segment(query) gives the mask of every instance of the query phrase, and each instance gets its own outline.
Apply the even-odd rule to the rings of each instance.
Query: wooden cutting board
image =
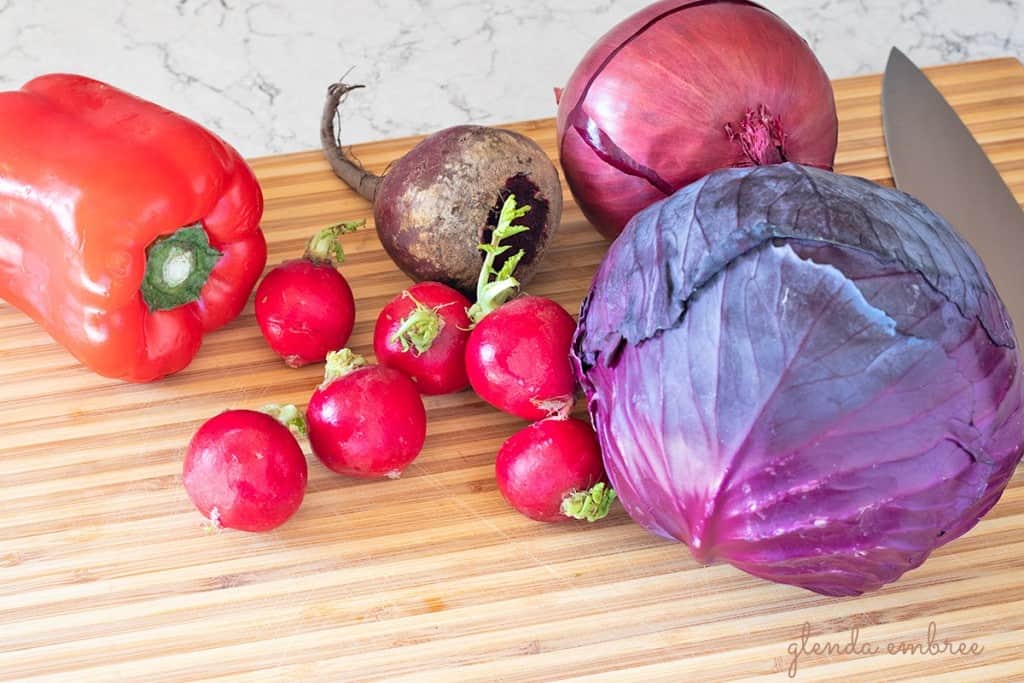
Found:
[[[288,369],[264,346],[250,308],[229,327],[210,336],[190,369],[156,384],[139,386],[103,379],[82,369],[22,314],[0,303],[0,680],[34,677],[57,681],[317,680],[494,681],[587,680],[591,681],[786,680],[796,652],[799,680],[1024,681],[1024,467],[994,510],[968,535],[941,549],[922,567],[879,593],[853,599],[833,599],[752,578],[728,566],[698,567],[683,546],[654,538],[629,521],[620,508],[600,524],[541,525],[521,517],[506,507],[493,482],[493,460],[500,443],[524,423],[493,411],[470,393],[429,399],[429,437],[423,453],[399,481],[360,482],[334,475],[311,459],[309,493],[297,516],[274,534],[205,533],[179,482],[183,449],[200,422],[226,408],[254,408],[271,401],[305,404],[321,368]],[[300,254],[308,234],[325,224],[368,216],[368,206],[333,177],[317,151],[253,160],[267,198],[265,221],[271,264]],[[1012,58],[929,70],[1020,197],[1024,199],[1024,66]],[[836,82],[841,124],[838,170],[890,184],[879,113],[880,78],[872,76]],[[562,230],[530,290],[576,310],[606,246],[569,202]],[[348,237],[344,271],[359,298],[353,347],[368,354],[373,320],[384,303],[408,284],[383,253],[371,228]],[[357,157],[378,171],[417,141],[408,139],[358,146]],[[926,644],[931,623],[939,641],[954,638],[968,654],[889,654],[886,648]],[[553,121],[514,124],[555,155]],[[857,637],[858,652],[819,654]]]

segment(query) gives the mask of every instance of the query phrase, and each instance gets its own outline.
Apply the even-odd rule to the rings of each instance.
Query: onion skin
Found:
[[[587,218],[607,239],[614,239],[636,212],[719,168],[750,166],[765,160],[752,158],[728,128],[737,129],[747,116],[764,109],[782,125],[782,158],[769,161],[790,161],[831,171],[837,146],[838,124],[830,81],[806,42],[778,17],[755,3],[739,1],[665,0],[647,7],[618,25],[596,43],[574,71],[560,97],[557,122],[560,157],[570,189]]]

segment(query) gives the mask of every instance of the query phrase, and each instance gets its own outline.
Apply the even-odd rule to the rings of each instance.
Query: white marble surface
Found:
[[[615,23],[647,4],[648,0],[161,0],[0,0],[0,89],[14,88],[36,75],[53,71],[73,71],[97,77],[156,101],[204,123],[250,156],[307,149],[318,146],[318,120],[326,85],[351,69],[351,79],[370,87],[351,96],[344,113],[345,143],[425,132],[460,123],[496,123],[554,115],[552,87],[563,83],[589,45]],[[898,45],[921,65],[1009,55],[1024,57],[1024,0],[762,0],[763,4],[782,16],[808,40],[833,78],[882,70],[889,46]]]

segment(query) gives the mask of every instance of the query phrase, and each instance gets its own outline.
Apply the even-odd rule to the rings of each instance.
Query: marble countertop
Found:
[[[302,0],[106,0],[72,3],[61,0],[0,0],[0,89],[14,88],[36,75],[56,71],[82,72],[149,98],[204,123],[249,157],[318,147],[318,122],[326,86],[344,74],[369,87],[352,94],[345,106],[342,141],[348,143],[427,132],[459,123],[499,123],[554,115],[553,87],[563,83],[588,47],[609,28],[651,0]],[[833,78],[882,70],[890,46],[897,45],[921,66],[1024,53],[1024,3],[1020,0],[760,0],[805,36]]]

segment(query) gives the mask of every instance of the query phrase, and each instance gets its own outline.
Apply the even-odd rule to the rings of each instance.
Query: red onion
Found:
[[[755,3],[738,0],[662,0],[628,18],[599,40],[579,64],[561,95],[558,113],[558,136],[561,160],[571,191],[587,217],[608,239],[614,239],[635,213],[718,168],[754,166],[787,161],[831,170],[837,143],[837,117],[829,78],[804,40],[776,15]]]

